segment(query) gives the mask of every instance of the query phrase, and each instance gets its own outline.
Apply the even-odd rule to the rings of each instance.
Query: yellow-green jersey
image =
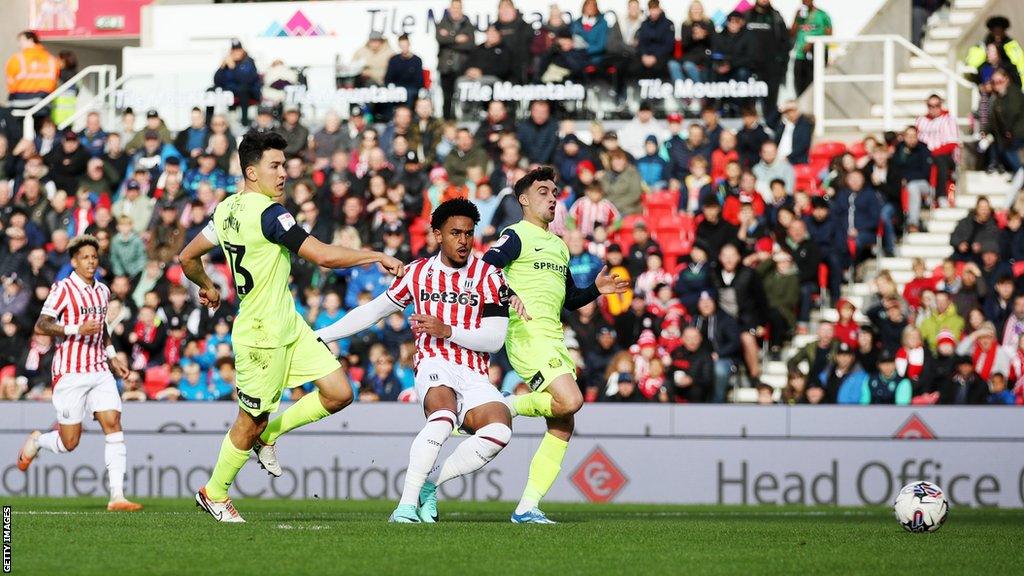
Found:
[[[576,286],[569,271],[569,250],[564,241],[556,235],[532,223],[522,221],[503,230],[502,235],[483,257],[486,262],[503,269],[507,284],[522,301],[531,320],[525,321],[512,310],[506,340],[506,350],[514,368],[536,390],[544,389],[558,374],[575,372],[565,347],[561,315],[562,308],[574,310],[596,299],[600,295],[596,285],[581,289]]]
[[[230,196],[220,203],[215,211],[213,219],[203,232],[207,239],[220,244],[226,256],[240,301],[239,311],[232,328],[232,339],[234,343],[256,348],[277,348],[289,345],[298,338],[304,321],[296,310],[289,288],[290,266],[290,251],[296,252],[308,235],[284,207],[262,194],[253,192],[245,192]]]

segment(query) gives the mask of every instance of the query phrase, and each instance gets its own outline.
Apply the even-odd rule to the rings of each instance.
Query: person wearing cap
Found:
[[[817,382],[825,389],[825,398],[824,403],[837,404],[861,404],[864,390],[869,376],[857,362],[855,348],[841,342],[837,347],[833,360],[820,375],[817,375]]]
[[[891,352],[883,350],[878,357],[878,368],[877,372],[870,374],[864,384],[861,394],[861,404],[887,404],[906,405],[910,404],[913,388],[911,381],[897,372],[895,358]]]
[[[116,219],[126,215],[131,219],[134,231],[140,235],[146,232],[155,208],[155,199],[142,195],[140,185],[136,180],[132,179],[126,185],[122,197],[114,203],[111,209],[112,214]]]
[[[682,344],[673,350],[670,355],[671,361],[668,372],[668,387],[671,400],[676,402],[697,403],[711,402],[715,389],[715,362],[709,349],[704,343],[701,332],[698,328],[691,326],[685,328],[682,333]]]
[[[957,355],[955,361],[955,370],[951,378],[939,379],[939,398],[938,403],[944,405],[981,405],[986,404],[990,392],[988,384],[977,373],[975,369],[975,363],[970,355]]]
[[[621,350],[617,342],[617,333],[613,327],[606,325],[602,325],[597,329],[594,345],[584,348],[584,372],[582,380],[587,392],[588,401],[593,401],[599,394],[599,390],[605,383],[607,379],[607,370],[612,360]]]
[[[746,25],[746,15],[742,12],[734,10],[727,15],[722,31],[712,38],[710,61],[711,78],[715,81],[730,81],[745,82],[752,75],[752,67],[756,58],[756,49],[753,43],[753,35],[747,32]],[[740,100],[726,99],[723,106],[729,115],[735,116]]]
[[[768,94],[761,102],[763,113],[769,125],[774,125],[779,115],[778,108],[778,94],[780,85],[785,79],[791,46],[791,40],[788,27],[783,17],[772,5],[770,0],[756,0],[752,9],[747,12],[746,30],[754,49],[754,60],[750,70],[761,80],[768,84]]]
[[[994,45],[998,52],[1001,61],[1010,63],[1015,67],[1019,77],[1024,75],[1024,50],[1020,43],[1008,36],[1007,31],[1010,27],[1010,21],[1005,16],[995,15],[987,18],[986,25],[988,32],[981,42],[969,48],[965,61],[968,66],[975,69],[980,69],[987,61],[986,49],[988,45]]]
[[[142,130],[134,132],[130,140],[128,140],[125,147],[128,153],[133,154],[144,146],[147,135],[153,132],[157,133],[157,138],[161,144],[172,143],[173,139],[170,131],[156,109],[148,109],[145,115],[145,123]]]
[[[81,144],[78,134],[69,128],[60,135],[60,144],[54,146],[44,157],[44,161],[49,169],[49,174],[57,188],[65,191],[70,195],[77,191],[79,181],[85,174],[87,165],[91,155]]]
[[[139,170],[143,170],[149,173],[149,182],[157,182],[164,169],[167,159],[173,156],[181,158],[175,147],[169,143],[170,137],[164,140],[159,130],[147,128],[138,134],[143,138],[142,144],[130,158],[128,166],[128,173],[132,174]]]
[[[260,103],[262,83],[254,61],[247,53],[238,39],[232,39],[229,52],[214,75],[214,87],[231,92],[234,96],[234,106],[240,107],[240,120],[243,125],[248,125],[249,121],[248,109],[251,103]]]
[[[738,233],[738,227],[722,219],[722,207],[716,195],[711,195],[702,200],[701,213],[702,218],[697,226],[696,237],[702,239],[706,243],[709,259],[717,261],[719,253],[724,245],[735,240]]]

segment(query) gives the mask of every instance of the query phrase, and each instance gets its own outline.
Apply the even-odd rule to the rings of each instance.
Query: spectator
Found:
[[[60,62],[40,44],[38,35],[34,32],[26,30],[19,33],[16,37],[19,51],[8,59],[6,64],[7,90],[10,108],[24,110],[32,107],[57,88],[60,71]]]
[[[613,359],[620,351],[616,341],[617,335],[614,328],[604,325],[598,328],[596,335],[596,346],[589,348],[586,353],[584,363],[586,376],[583,378],[586,384],[588,401],[595,399],[604,385],[607,379],[605,375]]]
[[[548,164],[552,161],[558,141],[558,124],[551,116],[551,106],[549,102],[540,100],[533,100],[530,105],[530,115],[528,119],[519,123],[516,134],[523,154],[530,164]]]
[[[1012,405],[1016,403],[1016,398],[1013,392],[1007,389],[1007,378],[1005,374],[1001,373],[993,373],[989,380],[989,387],[990,393],[987,399],[987,404],[1002,405]]]
[[[635,118],[620,129],[617,135],[621,148],[635,158],[644,156],[645,144],[648,135],[655,135],[660,140],[665,140],[662,127],[654,117],[652,105],[647,100],[640,104],[639,110]],[[666,147],[670,146],[667,141]]]
[[[752,72],[768,85],[768,94],[762,101],[762,110],[768,125],[774,125],[778,117],[778,89],[785,77],[789,62],[790,42],[789,31],[782,16],[771,4],[771,0],[756,0],[753,7],[747,14],[746,30],[751,36],[751,42],[754,48],[754,60],[752,66]]]
[[[155,200],[141,195],[139,183],[133,180],[128,182],[123,198],[114,203],[111,211],[113,216],[119,219],[123,216],[128,216],[131,220],[135,232],[141,235],[146,231],[154,210]]]
[[[249,125],[248,107],[253,103],[258,104],[261,98],[261,80],[254,61],[247,53],[238,39],[232,39],[230,52],[214,75],[214,86],[223,90],[232,92],[235,98],[235,106],[240,107],[240,120],[243,125]]]
[[[620,150],[612,153],[610,157],[610,168],[603,173],[600,183],[605,192],[606,198],[625,216],[637,214],[642,211],[641,199],[643,191],[640,176],[636,169],[628,160],[624,152]]]
[[[681,59],[668,61],[669,72],[673,81],[688,79],[694,82],[707,81],[712,55],[712,46],[716,32],[714,23],[705,14],[703,3],[699,0],[693,0],[690,4],[686,18],[681,25],[680,36],[683,53]]]
[[[781,356],[781,347],[791,336],[791,331],[796,327],[796,312],[800,302],[800,289],[799,270],[794,266],[792,255],[785,251],[778,251],[770,259],[766,259],[758,266],[757,270],[763,284],[766,300],[769,306],[766,311],[767,321],[769,328],[769,344],[773,356]]]
[[[712,77],[717,81],[725,81],[734,80],[738,82],[743,82],[750,78],[756,57],[755,52],[756,48],[753,42],[753,36],[746,31],[746,15],[742,12],[735,10],[728,14],[725,26],[722,32],[713,36],[711,64],[714,73]],[[734,108],[735,104],[730,101],[726,101],[726,108]]]
[[[769,184],[775,180],[782,180],[786,190],[792,190],[795,182],[795,173],[791,164],[783,157],[779,156],[777,145],[771,142],[767,142],[762,145],[759,162],[751,169],[757,180],[757,190],[766,202],[771,202],[773,199]]]
[[[299,108],[295,105],[289,105],[285,107],[283,121],[277,131],[285,138],[287,145],[284,151],[286,157],[305,157],[308,147],[310,134],[308,128],[301,124],[300,119],[301,114]]]
[[[502,44],[507,48],[509,66],[507,79],[521,82],[526,80],[527,64],[530,59],[530,46],[533,36],[533,27],[526,22],[511,0],[499,0],[497,10],[497,20],[494,25],[496,30],[500,35]],[[513,67],[512,63],[519,64]]]
[[[634,68],[633,77],[648,78],[662,79],[667,77],[668,63],[673,54],[675,38],[675,26],[664,14],[660,4],[660,0],[648,0],[648,17],[641,25],[637,33],[637,47],[636,51],[638,58],[633,61]]]
[[[808,234],[806,223],[802,220],[795,220],[788,226],[786,238],[782,245],[782,249],[786,251],[793,257],[798,273],[800,290],[799,307],[797,318],[799,333],[806,333],[813,298],[819,291],[818,271],[822,258],[817,246]]]
[[[462,0],[452,0],[436,28],[435,37],[439,48],[438,57],[438,68],[443,96],[443,117],[454,118],[453,107],[456,80],[463,72],[468,63],[470,55],[474,48],[475,29],[469,19],[463,12]]]
[[[82,147],[88,152],[91,157],[98,157],[103,153],[107,138],[107,134],[102,128],[100,121],[100,117],[98,112],[93,111],[86,114],[86,126],[78,134]]]
[[[986,60],[987,45],[994,45],[1001,61],[1008,63],[1008,68],[1012,67],[1018,78],[1024,74],[1024,50],[1018,42],[1007,35],[1010,24],[1009,20],[1003,16],[996,15],[988,18],[986,22],[986,27],[989,32],[980,43],[968,49],[966,60],[968,66],[975,69],[980,69]],[[917,3],[921,0],[915,0],[915,11]]]
[[[825,403],[854,404],[860,404],[863,392],[867,385],[868,375],[856,361],[855,350],[843,342],[836,349],[833,363],[829,365],[821,376],[819,381],[826,393]]]
[[[467,171],[473,166],[485,171],[489,160],[483,149],[477,146],[470,131],[465,128],[460,128],[456,140],[456,147],[450,155],[445,159],[444,166],[451,183],[457,186],[465,185],[467,178]]]
[[[363,380],[363,388],[372,393],[372,395],[361,395],[361,401],[397,401],[399,394],[402,390],[402,385],[394,371],[394,359],[390,352],[384,351],[373,360],[373,373]]]
[[[943,381],[940,385],[940,392],[939,404],[976,405],[986,404],[989,393],[989,389],[986,383],[975,371],[974,362],[970,356],[956,356],[955,367],[956,371],[951,378]]]
[[[567,80],[572,80],[583,83],[585,72],[594,65],[588,64],[589,58],[586,50],[575,47],[574,38],[571,31],[563,28],[556,33],[554,45],[538,60],[538,70],[540,74],[540,81],[547,83],[561,83]]]
[[[133,278],[140,274],[145,267],[147,258],[144,242],[134,230],[131,216],[122,216],[118,218],[117,229],[117,234],[113,239],[111,245],[111,253],[112,271],[114,275]]]
[[[391,57],[388,62],[384,80],[385,84],[392,84],[407,89],[407,99],[406,104],[411,108],[419,96],[419,92],[424,86],[424,67],[421,58],[411,52],[409,38],[406,33],[398,37],[399,53]]]
[[[836,197],[833,201],[835,214],[845,222],[849,235],[855,239],[855,264],[859,264],[869,258],[877,239],[877,231],[881,216],[881,202],[875,189],[865,186],[865,180],[862,173],[855,171],[847,175],[844,189],[840,189]]]
[[[584,42],[588,66],[600,67],[604,62],[609,33],[609,26],[604,15],[600,11],[596,0],[584,0],[581,9],[581,15],[569,25],[570,37],[580,37]]]
[[[569,271],[578,286],[587,286],[591,285],[603,266],[601,260],[589,252],[585,250],[583,234],[578,230],[571,230],[565,238],[569,254]]]
[[[507,80],[512,72],[514,60],[512,56],[512,50],[504,44],[502,35],[495,25],[490,25],[485,34],[485,41],[477,46],[470,54],[463,78],[467,81],[472,81],[490,84],[502,80]]]
[[[150,259],[160,262],[173,262],[184,245],[184,230],[179,221],[179,215],[176,205],[169,201],[163,201],[160,206],[158,223],[152,227],[147,254]]]
[[[284,61],[278,58],[273,60],[270,66],[263,75],[261,89],[261,99],[263,107],[267,107],[279,113],[282,107],[289,99],[289,87],[300,85],[300,79],[297,71],[285,65]]]
[[[954,117],[943,106],[943,99],[936,94],[930,94],[926,102],[927,110],[926,114],[917,118],[915,125],[920,139],[930,151],[936,171],[936,193],[939,198],[947,198],[951,191],[952,180],[955,175],[959,154],[959,128]]]
[[[800,113],[795,101],[785,101],[781,107],[781,119],[775,130],[776,135],[775,141],[778,146],[778,155],[788,160],[789,164],[808,164],[814,127],[812,119],[806,115]]]
[[[1024,294],[1019,294],[1013,297],[1012,304],[1012,309],[1009,315],[1005,318],[1005,322],[1001,327],[1001,340],[1003,347],[1010,351],[1018,349],[1020,341],[1024,335]],[[1000,289],[1000,297],[1005,292]],[[1001,283],[1005,289],[1005,284]]]
[[[333,155],[339,151],[344,152],[347,146],[347,139],[342,127],[341,117],[333,110],[329,110],[324,118],[324,126],[314,134],[311,141],[315,159],[313,170],[322,170],[328,166]]]
[[[879,358],[877,373],[871,374],[865,383],[865,387],[862,393],[861,404],[887,404],[906,405],[910,404],[912,393],[912,385],[910,380],[900,375],[897,371],[894,356],[889,352],[882,352]]]
[[[620,213],[613,203],[604,197],[604,191],[600,183],[596,182],[586,188],[584,196],[580,198],[574,203],[569,211],[569,224],[577,229],[585,236],[592,236],[595,226],[599,225],[608,228],[612,227],[620,218]]]
[[[707,139],[703,126],[694,122],[687,130],[687,140],[681,141],[677,138],[668,139],[665,145],[668,156],[670,183],[670,187],[674,189],[680,189],[681,185],[690,172],[689,168],[691,160],[696,157],[701,157],[706,162],[705,167],[710,163],[713,148]],[[680,114],[671,114],[668,121],[677,123],[682,120]]]
[[[741,329],[740,338],[743,356],[749,378],[754,384],[760,378],[761,370],[757,338],[762,336],[765,323],[765,316],[768,306],[763,286],[755,271],[741,264],[739,249],[732,242],[723,246],[719,254],[720,267],[712,274],[712,281],[718,293],[718,304],[727,313],[737,318]]]
[[[388,64],[394,53],[390,45],[384,38],[383,34],[378,31],[371,31],[365,45],[357,50],[353,56],[353,66],[360,69],[360,74],[357,84],[361,86],[374,86],[384,84]]]
[[[183,176],[182,187],[192,198],[197,196],[200,184],[208,183],[219,196],[234,193],[236,189],[236,179],[229,176],[216,166],[216,158],[209,151],[202,151],[198,157],[197,167],[188,169]]]
[[[998,252],[999,238],[999,229],[993,217],[993,212],[990,202],[987,197],[981,196],[977,199],[975,208],[957,224],[950,237],[950,243],[954,250],[951,258],[956,261],[969,262],[980,261],[981,254],[988,248],[995,247]]]
[[[945,290],[939,290],[935,293],[936,303],[936,310],[929,314],[925,314],[919,325],[921,334],[924,339],[933,350],[937,348],[939,334],[944,331],[948,331],[955,340],[958,342],[963,332],[965,322],[958,312],[956,305],[952,301],[950,293]]]
[[[795,93],[798,97],[810,86],[814,79],[813,45],[807,41],[808,37],[817,36],[828,36],[832,34],[832,23],[829,15],[815,5],[814,0],[803,0],[803,4],[795,16],[790,32],[794,40],[794,51],[795,55],[794,74]]]
[[[934,358],[922,337],[922,332],[913,326],[907,326],[903,331],[901,338],[901,345],[895,354],[895,367],[898,375],[909,380],[915,395],[926,392],[933,380],[937,377],[946,376],[937,372]],[[953,334],[947,330],[942,330],[936,338],[936,345],[932,348],[936,350],[947,344],[955,345]]]
[[[1009,168],[1013,175],[1011,197],[1015,196],[1017,191],[1024,188],[1024,166],[1021,162],[1020,151],[1024,146],[1024,97],[1019,86],[1011,82],[1009,74],[1004,69],[998,69],[992,74],[993,98],[990,104],[989,124],[999,158]]]
[[[760,121],[756,109],[750,107],[742,109],[742,120],[743,126],[737,134],[737,146],[741,167],[745,169],[749,169],[758,162],[763,144],[770,139],[765,127]],[[800,164],[787,155],[783,155],[793,164]]]
[[[993,373],[1007,374],[1010,368],[1011,358],[1009,354],[997,341],[995,328],[991,321],[985,321],[978,329],[964,337],[957,346],[956,353],[971,358],[975,372],[983,381],[987,382]]]
[[[70,129],[63,133],[60,145],[53,148],[43,159],[50,169],[50,173],[57,188],[71,194],[77,191],[79,179],[85,175],[87,164],[90,158],[90,153],[82,146],[78,135]]]
[[[683,332],[681,345],[672,351],[669,380],[670,397],[677,402],[699,403],[711,401],[715,390],[715,362],[710,351],[704,344],[700,330],[695,327],[687,327]]]
[[[637,159],[636,167],[641,177],[642,182],[646,186],[648,190],[660,190],[666,188],[668,173],[668,162],[659,154],[659,144],[657,136],[651,134],[645,139],[644,148],[645,155]]]
[[[930,206],[933,198],[933,192],[930,182],[930,177],[934,161],[927,145],[918,139],[919,133],[916,127],[911,126],[906,128],[903,133],[903,141],[897,146],[894,158],[894,167],[900,180],[907,189],[909,207],[907,217],[908,230],[916,233],[920,228],[920,217],[921,207],[923,202]]]

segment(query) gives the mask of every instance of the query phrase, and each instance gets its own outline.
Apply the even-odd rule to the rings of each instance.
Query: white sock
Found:
[[[440,485],[452,479],[475,472],[492,460],[510,441],[512,433],[511,429],[503,423],[493,423],[485,426],[476,431],[475,435],[463,441],[458,447],[444,462],[440,470],[436,483]]]
[[[522,497],[515,510],[515,514],[519,515],[524,514],[535,508],[539,505],[539,500],[529,497],[524,494]]]
[[[108,472],[110,489],[111,500],[124,499],[124,478],[126,471],[126,448],[123,431],[105,435],[105,464]]]
[[[448,410],[439,410],[429,415],[426,423],[420,432],[414,440],[410,449],[409,463],[405,476],[405,484],[399,505],[418,505],[421,488],[435,464],[443,443],[449,438],[457,420],[456,415]]]
[[[41,435],[36,440],[37,445],[40,449],[59,454],[68,452],[61,439],[59,432],[55,430]]]

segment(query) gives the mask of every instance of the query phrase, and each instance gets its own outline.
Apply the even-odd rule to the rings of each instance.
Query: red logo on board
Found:
[[[915,413],[914,413],[898,428],[894,435],[894,439],[914,439],[931,440],[936,439],[936,435],[924,421]]]
[[[619,468],[605,453],[602,449],[598,446],[583,460],[571,476],[572,482],[583,495],[591,502],[603,503],[611,501],[629,481]]]

